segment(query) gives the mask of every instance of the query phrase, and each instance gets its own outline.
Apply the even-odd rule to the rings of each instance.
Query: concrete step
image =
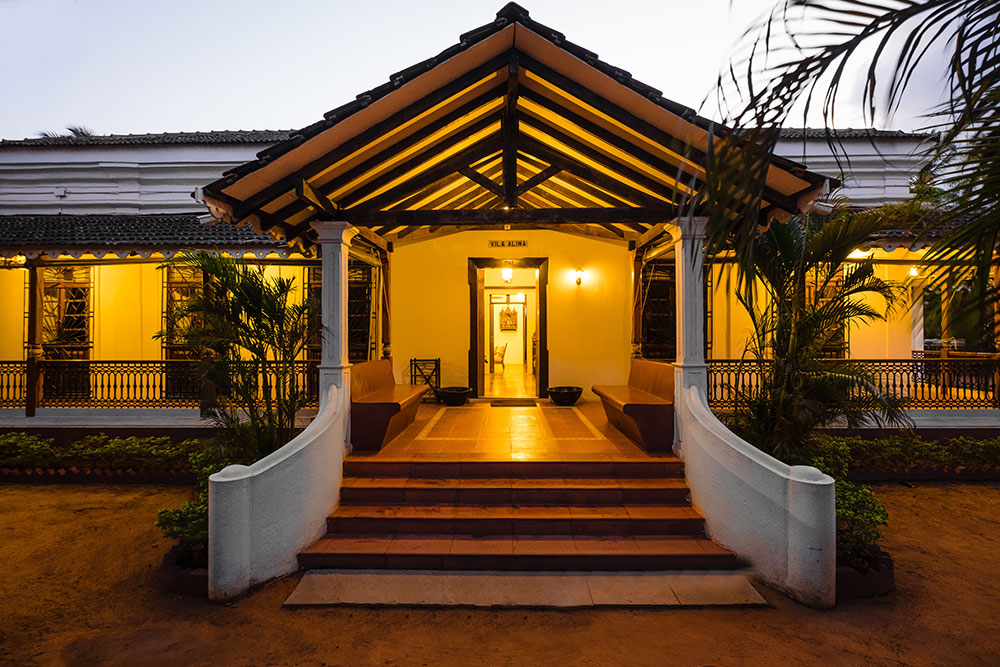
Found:
[[[620,479],[625,478],[684,478],[683,463],[678,457],[669,456],[631,460],[529,461],[424,461],[401,458],[374,458],[361,455],[350,455],[344,461],[344,477],[437,478],[578,478],[599,477]]]
[[[460,505],[342,505],[328,519],[328,532],[345,535],[356,534],[521,535],[656,535],[701,534],[704,530],[704,520],[692,507],[683,505],[609,506],[579,506],[567,507],[531,505],[464,506]]]
[[[363,537],[328,534],[298,555],[301,568],[448,570],[557,571],[734,570],[745,566],[737,556],[703,536],[654,535],[621,537],[569,536],[505,536],[481,537],[430,535],[376,535]]]
[[[578,608],[632,606],[668,607],[681,606],[761,606],[767,603],[754,588],[746,574],[738,571],[716,572],[571,572],[425,571],[395,570],[373,571],[314,570],[307,572],[284,604],[291,607],[333,606],[337,605],[505,607]]]
[[[504,479],[482,478],[407,478],[385,477],[346,477],[343,482],[340,502],[345,505],[414,504],[510,505],[515,504],[558,505],[672,504],[686,502],[690,492],[684,480],[676,478],[627,478],[623,479],[601,478],[510,478]]]

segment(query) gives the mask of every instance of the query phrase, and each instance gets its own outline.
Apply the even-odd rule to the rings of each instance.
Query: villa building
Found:
[[[201,189],[214,178],[289,137],[283,131],[222,131],[216,132],[23,139],[0,141],[0,293],[7,315],[0,324],[0,406],[25,407],[25,360],[38,350],[52,372],[89,374],[93,380],[52,381],[37,399],[39,407],[192,407],[200,400],[194,384],[168,386],[169,367],[182,367],[189,357],[169,337],[153,338],[165,325],[169,311],[191,290],[190,277],[162,267],[165,260],[187,249],[215,250],[265,264],[275,274],[294,278],[302,293],[319,288],[319,258],[314,246],[293,246],[247,227],[217,224],[205,212]],[[393,356],[397,375],[409,375],[409,359],[440,359],[440,381],[445,385],[469,385],[480,395],[542,395],[549,384],[589,385],[622,381],[633,353],[662,360],[675,357],[674,253],[655,224],[644,222],[572,223],[487,223],[458,225],[380,225],[352,240],[349,252],[350,333],[349,356],[353,362]],[[835,161],[822,130],[785,132],[777,151],[812,170],[844,181],[841,193],[853,207],[870,207],[907,200],[911,181],[922,166],[919,148],[926,137],[898,132],[840,132],[850,163]],[[896,310],[890,320],[845,333],[846,354],[861,360],[906,360],[926,346],[936,348],[942,332],[924,327],[922,282],[911,277],[923,250],[907,248],[905,238],[888,235],[871,243],[886,278],[912,283],[912,302]],[[749,319],[731,294],[732,266],[723,257],[711,259],[706,274],[706,354],[709,361],[740,358],[747,336]],[[533,178],[521,206],[574,202],[611,207],[615,196],[569,173],[523,158],[518,163],[520,187]],[[499,176],[503,161],[496,159],[448,190],[457,206],[467,200],[472,210],[496,211],[501,198],[484,179]],[[490,363],[489,350],[506,345],[503,369]],[[523,265],[533,258],[546,258],[544,282],[539,268]],[[469,313],[470,295],[483,315],[483,323]],[[501,325],[500,312],[517,313],[509,328]],[[590,134],[596,147],[611,151],[613,146]],[[472,349],[487,362],[469,364]],[[101,383],[102,374],[115,377],[115,387]],[[470,257],[481,276],[470,279]]]
[[[545,399],[549,386],[591,386],[625,384],[635,358],[665,360],[676,417],[676,451],[682,456],[695,510],[704,514],[711,537],[749,561],[765,580],[811,604],[833,604],[833,480],[810,468],[785,466],[734,437],[710,413],[727,406],[729,381],[751,330],[749,319],[733,294],[734,266],[725,255],[702,258],[704,213],[681,206],[704,185],[707,153],[724,130],[536,21],[514,3],[437,56],[400,72],[307,127],[292,131],[228,131],[0,140],[0,408],[32,414],[45,408],[197,408],[202,398],[195,357],[168,330],[172,312],[200,287],[200,277],[163,263],[177,254],[201,248],[260,263],[272,274],[294,278],[301,295],[320,295],[328,336],[303,355],[302,374],[314,378],[319,415],[301,436],[252,467],[230,467],[212,477],[210,584],[214,597],[227,598],[305,562],[324,562],[316,551],[298,553],[323,534],[320,526],[341,497],[342,475],[369,468],[355,460],[343,465],[353,364],[391,358],[393,375],[404,383],[469,386],[477,397]],[[962,409],[963,425],[994,423],[996,393],[992,359],[938,359],[948,325],[948,300],[927,289],[930,275],[911,236],[891,230],[856,252],[876,256],[881,277],[907,285],[907,301],[885,321],[846,331],[835,354],[867,361],[889,389],[910,398],[909,407],[947,425],[949,410]],[[851,207],[868,208],[908,199],[927,135],[850,129],[837,134],[849,161],[835,159],[823,130],[789,130],[777,145],[763,194],[765,217],[776,224],[813,207],[835,185]],[[613,444],[590,425],[579,453]],[[450,418],[441,411],[420,424],[417,441]],[[615,469],[603,453],[602,463],[583,462],[585,476]],[[353,514],[341,526],[378,519]],[[468,460],[445,463],[465,472]],[[531,525],[557,525],[548,515]]]

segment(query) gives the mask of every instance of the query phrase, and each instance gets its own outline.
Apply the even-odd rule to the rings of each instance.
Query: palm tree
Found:
[[[43,138],[74,137],[87,137],[96,136],[96,134],[89,128],[82,126],[67,126],[66,128],[68,135],[53,131],[45,131],[39,132],[37,136]]]
[[[864,365],[845,359],[829,358],[831,351],[844,344],[846,328],[885,318],[897,300],[898,287],[878,277],[871,257],[847,264],[849,255],[883,224],[878,212],[854,214],[839,206],[828,217],[813,213],[794,217],[785,224],[777,224],[755,237],[752,248],[754,267],[761,291],[754,300],[739,296],[753,323],[754,332],[747,344],[742,363],[760,381],[737,387],[735,412],[728,418],[733,430],[753,444],[783,459],[796,453],[813,430],[842,418],[851,427],[859,427],[872,420],[900,424],[904,420],[899,399],[883,394]]]
[[[241,450],[240,455],[249,456],[251,462],[277,449],[294,437],[296,413],[305,406],[308,397],[307,386],[298,373],[296,362],[303,357],[307,344],[314,339],[319,325],[314,300],[297,298],[294,279],[268,276],[262,266],[249,264],[209,252],[194,252],[171,260],[170,264],[196,270],[205,277],[204,288],[173,311],[165,329],[156,337],[181,341],[199,352],[200,357],[210,360],[205,377],[217,388],[218,404],[213,407],[214,416],[230,438],[225,445]]]
[[[967,274],[948,277],[953,283],[972,277],[976,294],[991,294],[987,286],[1000,230],[1000,6],[995,0],[782,0],[773,10],[745,32],[717,86],[718,101],[732,132],[720,146],[705,189],[711,208],[707,237],[714,248],[731,247],[737,254],[743,291],[752,292],[756,269],[752,258],[758,224],[769,222],[761,216],[760,196],[770,154],[777,140],[777,128],[784,126],[797,103],[805,112],[820,103],[827,128],[833,128],[842,83],[850,83],[848,73],[863,72],[863,109],[867,124],[874,125],[878,115],[891,115],[912,91],[920,66],[945,56],[947,90],[945,103],[927,110],[927,129],[938,133],[927,155],[937,173],[938,187],[955,195],[938,212],[951,231],[930,251],[928,259],[949,259],[968,269]],[[828,132],[828,142],[845,157],[833,131]]]

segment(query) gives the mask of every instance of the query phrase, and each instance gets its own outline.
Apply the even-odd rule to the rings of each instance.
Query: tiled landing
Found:
[[[396,438],[377,453],[356,455],[371,459],[448,460],[479,461],[649,460],[651,456],[629,440],[608,423],[599,401],[584,401],[573,407],[557,407],[543,400],[533,407],[493,407],[486,401],[476,401],[460,407],[448,407],[426,404],[420,406],[415,421]]]
[[[423,571],[313,570],[306,573],[284,604],[291,607],[343,605],[583,608],[592,607],[645,606],[656,607],[701,606],[761,606],[767,604],[742,572],[511,572]]]

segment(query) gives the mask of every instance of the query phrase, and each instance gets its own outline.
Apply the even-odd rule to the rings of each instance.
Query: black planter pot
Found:
[[[563,406],[572,406],[580,397],[582,393],[582,388],[577,386],[556,386],[547,388],[548,396],[554,405]]]
[[[884,595],[895,589],[894,580],[894,565],[892,557],[886,551],[878,550],[875,555],[875,562],[872,568],[864,572],[860,572],[852,567],[840,565],[836,568],[836,597],[838,602]]]
[[[449,386],[451,387],[442,387],[435,392],[439,401],[444,404],[450,406],[459,406],[464,405],[472,393],[471,387]]]

